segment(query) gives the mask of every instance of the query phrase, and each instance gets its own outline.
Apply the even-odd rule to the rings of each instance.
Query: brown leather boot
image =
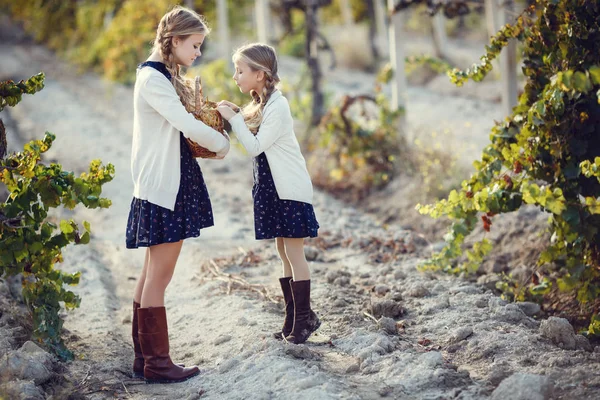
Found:
[[[138,333],[138,314],[137,310],[140,308],[140,304],[134,301],[133,302],[133,307],[132,330],[132,335],[134,350],[133,375],[134,378],[143,378],[144,368],[144,360],[141,347],[139,342]]]
[[[310,280],[298,281],[292,281],[290,282],[292,290],[294,305],[294,322],[292,332],[286,337],[286,341],[297,344],[304,343],[312,333],[316,331],[320,327],[321,323],[316,314],[311,310],[310,303]]]
[[[181,382],[199,374],[199,370],[197,366],[189,367],[182,367],[174,364],[171,360],[169,354],[169,344],[167,320],[165,307],[140,308],[138,310],[139,327],[138,336],[145,362],[144,369],[144,377],[147,383],[168,383]]]
[[[137,309],[140,308],[140,304],[134,301],[133,302],[133,307],[132,330],[132,336],[134,347],[134,359],[132,371],[132,376],[135,378],[144,378],[144,360],[141,348],[139,343],[138,332],[138,314]],[[183,364],[175,364],[182,367],[186,366]]]
[[[279,279],[284,299],[285,309],[285,313],[284,324],[281,330],[277,332],[273,333],[273,335],[276,339],[281,340],[286,337],[291,333],[293,325],[294,317],[294,305],[292,291],[290,283],[292,279],[291,277],[285,277]]]

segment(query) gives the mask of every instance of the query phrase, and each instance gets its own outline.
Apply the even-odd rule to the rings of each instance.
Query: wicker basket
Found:
[[[201,121],[221,133],[226,137],[228,136],[224,134],[224,123],[221,115],[216,109],[216,103],[205,100],[202,93],[202,88],[200,78],[198,75],[195,79],[195,109],[192,113],[196,119]],[[186,138],[187,143],[191,151],[193,157],[198,158],[214,158],[217,154],[201,146],[197,143],[188,138]]]

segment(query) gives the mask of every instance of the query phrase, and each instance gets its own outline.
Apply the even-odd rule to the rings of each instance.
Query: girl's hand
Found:
[[[220,106],[224,105],[227,106],[231,108],[235,111],[238,112],[240,111],[240,107],[233,103],[226,100],[222,100],[216,104],[218,105],[216,106]]]
[[[221,115],[224,118],[229,121],[232,118],[236,115],[236,111],[235,113],[229,106],[223,105],[218,105],[217,110]]]

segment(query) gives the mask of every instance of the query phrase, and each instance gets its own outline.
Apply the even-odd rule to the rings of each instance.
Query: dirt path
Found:
[[[286,398],[311,399],[375,399],[384,397],[402,399],[591,399],[600,397],[600,354],[583,341],[569,350],[559,348],[546,337],[558,334],[554,341],[563,345],[574,338],[572,333],[552,329],[534,319],[535,304],[507,305],[485,288],[452,277],[419,273],[414,267],[431,249],[418,235],[397,226],[382,227],[373,218],[318,191],[315,197],[316,211],[322,227],[320,238],[310,242],[314,285],[313,302],[323,321],[322,329],[305,346],[285,345],[269,337],[282,318],[280,306],[249,292],[236,290],[226,295],[227,283],[213,279],[202,265],[214,258],[224,271],[266,288],[275,295],[279,267],[272,245],[253,240],[251,200],[251,160],[235,150],[223,161],[200,161],[213,203],[216,226],[202,232],[201,238],[186,242],[167,296],[172,356],[176,361],[200,365],[204,374],[187,382],[171,385],[147,385],[128,376],[132,353],[129,337],[131,294],[143,260],[143,252],[124,249],[124,230],[132,189],[129,168],[132,89],[105,83],[93,74],[78,76],[41,47],[1,44],[0,71],[21,79],[41,70],[47,73],[46,88],[9,111],[23,138],[40,137],[47,129],[58,136],[48,158],[59,160],[67,170],[82,171],[91,159],[98,158],[116,165],[116,177],[103,194],[113,200],[111,209],[100,211],[78,209],[61,217],[91,221],[93,238],[88,246],[68,248],[62,269],[82,272],[82,281],[75,289],[83,298],[80,308],[66,315],[67,341],[78,357],[67,366],[66,376],[77,385],[79,392],[89,399],[127,398],[136,399],[263,399]],[[414,119],[432,122],[432,109],[454,110],[451,117],[458,124],[474,112],[459,105],[465,100],[444,97],[444,103],[430,102],[443,96],[414,87]]]

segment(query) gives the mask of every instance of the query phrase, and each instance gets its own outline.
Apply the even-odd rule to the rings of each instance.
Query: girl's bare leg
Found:
[[[294,281],[299,281],[310,280],[310,270],[305,257],[304,248],[304,238],[283,238],[286,256],[290,262]]]
[[[276,246],[277,251],[282,263],[283,273],[282,277],[292,277],[292,269],[291,264],[286,254],[284,243],[284,238],[275,238]]]
[[[142,293],[145,281],[148,268],[150,252],[148,247],[145,254],[145,259],[143,268],[139,278],[138,279],[134,293],[134,301],[139,304],[141,301]]]
[[[149,247],[149,262],[142,293],[141,300],[141,306],[144,308],[164,306],[164,297],[165,291],[173,275],[175,267],[183,242],[183,240],[175,243],[165,243]]]

